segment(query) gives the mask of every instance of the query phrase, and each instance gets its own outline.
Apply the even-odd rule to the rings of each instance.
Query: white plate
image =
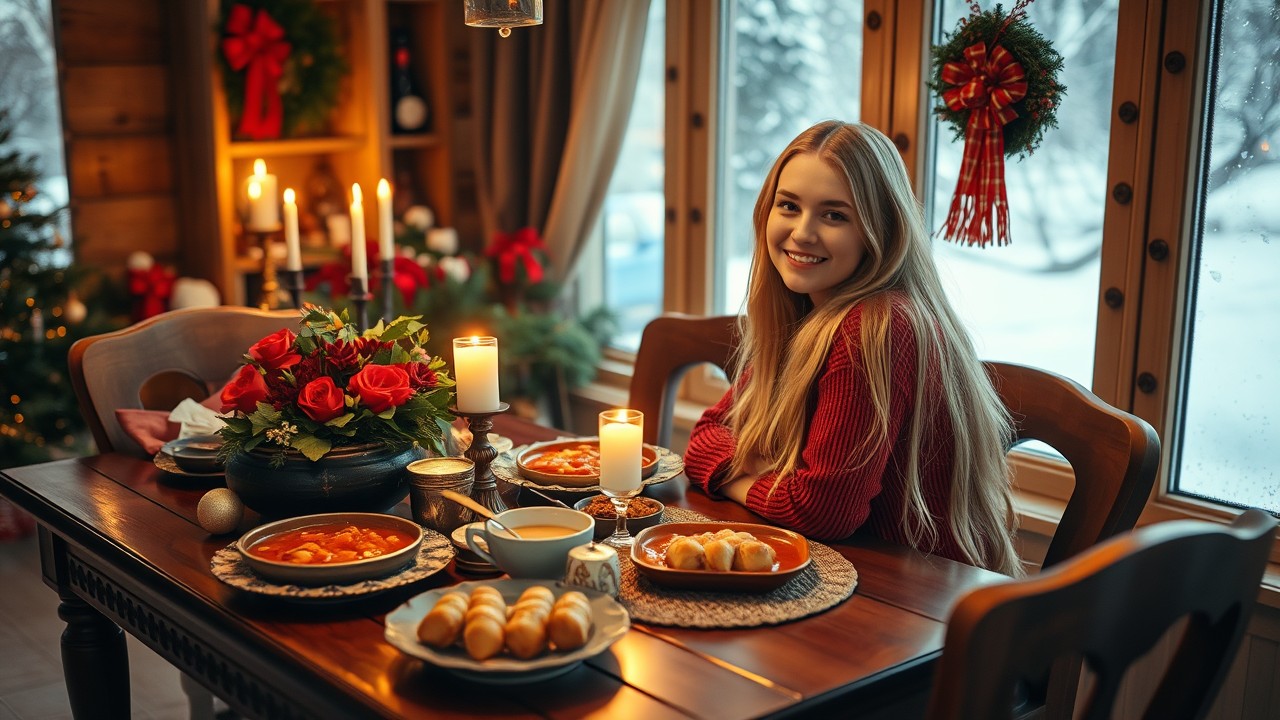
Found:
[[[417,638],[418,625],[442,595],[455,590],[470,593],[475,587],[490,586],[500,591],[508,604],[514,603],[525,589],[536,584],[549,585],[547,580],[517,579],[473,581],[435,589],[411,598],[386,616],[385,636],[388,642],[406,654],[446,669],[460,676],[481,682],[505,684],[530,682],[544,679],[568,672],[579,663],[604,651],[630,629],[629,615],[621,604],[608,595],[579,588],[589,599],[593,624],[590,637],[584,646],[566,653],[550,652],[529,660],[521,660],[504,654],[484,661],[475,661],[460,647],[441,650],[422,644]],[[558,596],[567,589],[552,586]]]

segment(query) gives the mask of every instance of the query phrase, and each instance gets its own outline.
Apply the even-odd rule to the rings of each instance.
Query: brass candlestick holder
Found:
[[[391,258],[382,258],[381,263],[382,311],[382,318],[385,323],[390,323],[393,319],[393,292],[395,292],[394,273],[394,260]]]
[[[302,306],[302,293],[304,289],[304,274],[302,269],[297,270],[285,270],[286,275],[285,286],[290,295],[294,309],[300,309]]]
[[[499,402],[498,409],[492,412],[474,413],[460,411],[454,404],[447,409],[454,415],[465,418],[472,435],[472,441],[464,455],[475,463],[475,480],[471,494],[472,498],[495,513],[503,512],[508,509],[497,488],[497,479],[489,466],[499,453],[487,437],[492,428],[492,416],[509,411],[510,407],[507,402]]]
[[[280,230],[282,226],[260,227],[250,228],[246,232],[257,238],[257,243],[261,248],[263,253],[262,264],[262,285],[258,305],[261,310],[271,310],[276,308],[277,300],[277,294],[279,290],[274,259],[272,255],[272,237]]]
[[[349,278],[350,292],[349,296],[355,309],[355,315],[353,319],[359,331],[363,332],[369,327],[367,306],[372,296],[368,291],[367,279],[352,274]]]

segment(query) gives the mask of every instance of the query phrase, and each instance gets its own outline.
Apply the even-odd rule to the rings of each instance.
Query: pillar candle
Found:
[[[357,182],[352,187],[352,200],[350,208],[351,223],[352,275],[357,278],[367,281],[368,275],[365,241],[364,215],[361,188]]]
[[[497,339],[492,337],[454,338],[454,368],[456,383],[456,401],[459,411],[476,413],[497,412],[499,405],[499,393]]]
[[[600,457],[600,481],[602,489],[616,493],[629,493],[641,488],[643,416],[639,411],[628,409],[606,410],[600,414],[599,431]]]
[[[302,269],[300,250],[300,244],[298,222],[298,210],[295,199],[295,191],[291,188],[286,188],[283,195],[284,234],[287,254],[285,269],[291,271],[297,271]]]
[[[394,259],[394,243],[392,209],[392,194],[390,186],[387,180],[384,178],[379,181],[377,188],[379,223],[379,247],[382,260]]]
[[[266,173],[265,163],[261,158],[254,161],[254,173],[249,179],[249,210],[246,226],[249,230],[258,231],[274,230],[280,225],[276,175]],[[255,196],[253,188],[256,183],[259,192]]]

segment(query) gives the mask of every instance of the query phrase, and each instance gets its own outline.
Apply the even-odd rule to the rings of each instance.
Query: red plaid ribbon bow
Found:
[[[284,64],[291,52],[291,45],[283,40],[284,31],[263,8],[256,12],[246,5],[238,4],[232,7],[226,25],[228,36],[223,39],[221,45],[223,53],[232,69],[238,71],[247,68],[243,108],[237,133],[253,139],[271,139],[280,137],[283,123],[283,108],[278,86]]]
[[[544,270],[542,263],[535,251],[544,252],[546,248],[536,230],[526,227],[509,234],[505,233],[495,233],[494,241],[486,251],[486,255],[495,260],[498,270],[498,276],[501,282],[508,284],[515,282],[516,278],[517,262],[523,266],[528,285],[535,285],[543,280]]]
[[[962,164],[957,186],[943,230],[946,236],[982,247],[993,241],[1000,245],[1009,244],[1009,212],[1004,177],[1004,150],[1003,127],[1018,116],[1011,106],[1026,95],[1027,85],[1023,68],[1006,49],[997,45],[988,53],[985,43],[980,41],[964,50],[964,62],[948,62],[942,68],[941,79],[951,87],[941,96],[950,110],[969,110]]]

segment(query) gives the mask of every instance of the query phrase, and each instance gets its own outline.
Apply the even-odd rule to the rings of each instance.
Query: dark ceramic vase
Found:
[[[385,511],[405,498],[409,490],[405,466],[427,454],[418,447],[396,448],[373,443],[333,449],[318,461],[311,461],[295,450],[286,451],[284,465],[272,468],[272,460],[277,450],[257,450],[233,455],[226,464],[226,482],[246,506],[267,517],[287,517],[315,513],[349,511],[378,512]]]

